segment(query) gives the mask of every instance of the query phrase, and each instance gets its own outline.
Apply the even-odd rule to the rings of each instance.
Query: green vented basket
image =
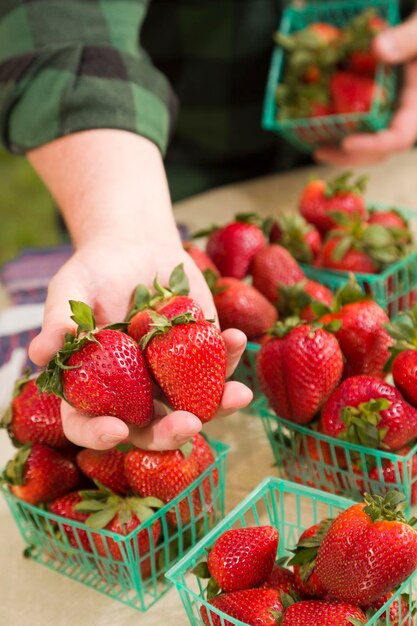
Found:
[[[84,524],[58,516],[24,502],[13,496],[6,486],[0,487],[26,545],[25,555],[57,572],[63,574],[139,611],[145,611],[163,596],[169,588],[169,581],[164,576],[167,570],[206,534],[224,515],[226,457],[230,447],[209,438],[209,443],[215,455],[215,462],[188,488],[127,536],[122,536],[109,531],[92,531]],[[139,554],[137,538],[138,533],[146,533],[149,539],[150,550]],[[124,560],[113,560],[107,543],[110,539],[116,541]],[[101,536],[107,552],[106,557],[98,555],[93,538],[97,533]],[[190,521],[182,524],[178,508],[188,502],[190,509]],[[161,539],[156,545],[152,535],[152,526],[159,521],[162,529]],[[177,512],[178,528],[169,525],[167,513]],[[91,552],[82,548],[82,541],[87,536]],[[74,539],[71,546],[67,535],[68,529],[72,532]]]
[[[265,93],[262,122],[263,128],[277,133],[301,150],[311,152],[320,145],[338,142],[352,133],[374,132],[387,127],[391,118],[396,92],[396,72],[382,64],[377,67],[375,79],[375,94],[385,93],[384,105],[375,96],[371,109],[365,113],[342,114],[319,117],[280,120],[276,97],[276,90],[284,76],[286,61],[286,52],[278,45],[273,51]],[[338,26],[343,26],[363,10],[371,7],[392,26],[400,22],[398,0],[370,0],[366,3],[362,0],[336,0],[323,2],[309,2],[287,7],[284,11],[279,29],[282,34],[289,34],[301,30],[313,22],[325,22]]]
[[[253,491],[182,559],[167,574],[167,578],[175,584],[191,625],[196,626],[204,624],[199,612],[202,606],[209,608],[205,588],[208,581],[202,581],[190,572],[199,562],[207,560],[207,549],[211,547],[219,536],[228,529],[267,524],[275,526],[279,532],[278,558],[291,556],[290,550],[294,548],[301,533],[310,526],[327,517],[334,517],[354,503],[350,500],[278,479],[267,478]],[[393,626],[388,617],[381,622],[378,621],[385,612],[389,612],[390,605],[398,599],[401,594],[409,594],[407,615],[400,614],[398,623],[404,626],[413,626],[414,620],[411,614],[414,608],[413,594],[417,593],[417,577],[414,573],[399,588],[387,603],[367,622],[368,626],[376,626],[382,624],[386,626]],[[243,622],[235,619],[216,609],[211,608],[211,625],[231,626],[229,625],[246,626]]]
[[[329,492],[342,495],[353,500],[361,500],[364,492],[381,495],[393,489],[403,493],[408,503],[407,510],[409,514],[416,511],[417,497],[417,444],[410,446],[410,451],[404,456],[391,452],[364,447],[324,435],[306,426],[299,425],[279,417],[269,408],[265,396],[257,401],[253,409],[261,418],[267,436],[280,474],[289,480]],[[392,463],[391,482],[385,482],[383,468]]]

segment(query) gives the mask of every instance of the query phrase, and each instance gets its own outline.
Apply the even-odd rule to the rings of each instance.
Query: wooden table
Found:
[[[183,626],[188,622],[176,592],[172,590],[147,613],[142,614],[120,604],[80,584],[74,582],[22,557],[23,544],[4,502],[0,499],[0,625],[5,626],[123,626],[159,626],[169,619],[170,626]],[[313,173],[328,177],[335,175],[336,170],[314,167],[285,174],[271,176],[209,192],[180,203],[176,207],[177,220],[188,224],[191,231],[216,223],[223,223],[237,212],[255,211],[264,216],[284,210],[295,209],[300,191],[306,178]],[[231,445],[228,463],[226,506],[228,511],[266,476],[275,474],[272,455],[259,421],[249,415],[238,413],[233,416],[213,422],[206,427],[206,433]],[[368,198],[376,201],[417,208],[417,151],[391,159],[388,163],[359,171],[371,174]],[[0,436],[0,466],[4,465],[14,452],[4,432]]]

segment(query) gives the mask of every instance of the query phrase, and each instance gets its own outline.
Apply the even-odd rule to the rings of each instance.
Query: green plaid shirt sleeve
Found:
[[[176,98],[167,79],[154,65],[138,43],[141,26],[146,15],[149,0],[1,0],[0,5],[0,123],[1,143],[13,153],[21,153],[64,135],[92,128],[117,128],[135,132],[155,142],[163,154],[166,149],[176,112]]]

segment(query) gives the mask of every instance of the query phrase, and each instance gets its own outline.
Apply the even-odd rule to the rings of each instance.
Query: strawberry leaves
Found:
[[[391,406],[391,402],[383,397],[359,404],[357,407],[349,406],[344,407],[341,413],[341,419],[346,426],[346,430],[339,434],[339,438],[357,444],[372,448],[380,448],[387,433],[388,429],[378,427],[382,418],[381,411],[386,410]]]

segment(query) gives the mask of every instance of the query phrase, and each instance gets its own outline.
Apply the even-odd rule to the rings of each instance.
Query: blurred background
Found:
[[[25,158],[11,155],[1,150],[0,153],[0,265],[14,257],[24,248],[41,247],[55,245],[61,241],[61,236],[57,219],[57,212],[49,194],[29,165]]]

